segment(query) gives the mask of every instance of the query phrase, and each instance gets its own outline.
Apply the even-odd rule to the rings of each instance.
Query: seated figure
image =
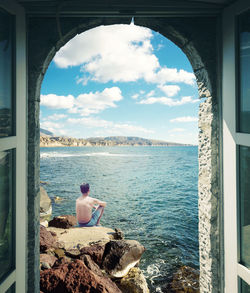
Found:
[[[76,214],[78,222],[80,227],[87,227],[98,226],[99,224],[104,211],[104,207],[106,206],[106,202],[98,200],[98,199],[90,197],[89,195],[90,191],[89,185],[88,183],[84,183],[80,185],[80,189],[82,194],[76,201]],[[93,212],[91,210],[95,209]]]

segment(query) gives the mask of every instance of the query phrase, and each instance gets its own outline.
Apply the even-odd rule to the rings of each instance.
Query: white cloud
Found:
[[[41,95],[41,105],[56,109],[68,109],[68,112],[72,114],[76,113],[80,113],[81,115],[86,116],[94,113],[98,113],[103,110],[110,107],[118,107],[115,103],[123,99],[121,91],[118,87],[114,87],[110,88],[106,88],[101,92],[97,91],[93,93],[93,92],[81,94],[75,98],[71,95],[67,96],[68,97],[62,96],[58,96],[54,94],[45,95]],[[50,116],[50,120],[56,120],[63,118],[63,117],[57,114]]]
[[[74,98],[72,95],[64,96],[60,96],[53,94],[49,94],[47,95],[41,95],[41,106],[44,106],[55,109],[69,109],[73,107],[74,105]]]
[[[82,125],[86,127],[93,128],[101,128],[109,131],[109,132],[126,135],[128,134],[130,135],[136,133],[153,133],[153,131],[140,126],[130,124],[126,123],[114,123],[114,122],[101,119],[92,117],[86,117],[82,118],[69,118],[67,121],[68,123],[73,124]]]
[[[57,135],[61,135],[65,134],[63,129],[64,125],[64,124],[54,122],[50,121],[43,121],[40,123],[40,127],[49,131],[56,135],[57,133]]]
[[[182,128],[175,128],[168,131],[170,133],[183,132],[186,130]]]
[[[175,68],[171,68],[163,67],[158,71],[153,73],[153,74],[146,76],[146,81],[161,84],[172,82],[175,83],[184,83],[190,85],[194,85],[195,83],[195,75],[182,69],[178,70]]]
[[[135,81],[144,77],[146,71],[155,71],[159,66],[158,58],[152,53],[153,49],[150,40],[153,36],[151,30],[146,28],[133,25],[111,25],[109,26],[100,26],[78,35],[65,45],[56,55],[54,59],[56,65],[62,68],[66,68],[72,66],[82,65],[82,71],[86,71],[91,75],[91,79],[102,82],[107,82],[111,80],[114,82],[121,81]]]
[[[139,94],[135,94],[131,96],[133,99],[137,99],[139,96]]]
[[[111,88],[106,88],[101,92],[98,91],[94,93],[91,92],[87,94],[83,94],[79,95],[76,99],[75,106],[76,109],[77,107],[77,112],[83,114],[81,115],[86,116],[93,113],[99,113],[99,112],[104,110],[104,109],[112,107],[113,108],[118,106],[114,103],[123,99],[121,91],[118,87],[113,87]]]
[[[180,87],[176,85],[159,85],[158,88],[162,90],[160,91],[163,91],[168,97],[172,97],[176,95],[178,95],[176,94],[180,91]]]
[[[178,117],[170,120],[170,122],[185,122],[183,123],[188,122],[196,122],[198,121],[198,117],[184,116],[182,117]]]
[[[193,100],[191,96],[185,96],[187,97],[182,97],[181,100],[175,100],[171,98],[165,97],[151,97],[140,101],[139,104],[153,104],[157,103],[169,106],[178,106],[183,105],[189,103],[193,103],[197,102],[197,100]]]
[[[194,84],[195,78],[194,74],[181,69],[161,67],[158,58],[153,53],[153,47],[151,43],[153,35],[150,29],[134,25],[111,25],[107,26],[100,26],[78,35],[66,44],[55,56],[54,61],[59,68],[66,68],[70,66],[81,66],[82,76],[78,78],[78,83],[87,84],[88,80],[92,80],[104,83],[111,81],[116,82],[129,82],[143,79],[147,82],[159,84],[163,84],[168,82],[181,83],[185,83],[190,85]]]
[[[48,116],[43,119],[48,120],[57,121],[63,119],[67,117],[67,115],[63,114],[55,114]]]
[[[148,97],[152,97],[155,93],[155,92],[156,91],[152,90],[146,95]]]

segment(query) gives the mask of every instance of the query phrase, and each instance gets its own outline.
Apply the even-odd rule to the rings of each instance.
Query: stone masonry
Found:
[[[147,27],[159,32],[180,47],[189,59],[195,73],[199,90],[199,96],[205,100],[201,103],[199,114],[199,228],[200,254],[200,288],[203,293],[212,293],[220,291],[221,279],[220,236],[221,232],[220,213],[221,208],[219,167],[220,129],[217,94],[218,90],[217,79],[217,42],[216,38],[217,26],[217,19],[212,17],[198,17],[194,18],[185,17],[181,18],[135,18],[135,24]],[[39,137],[39,125],[40,91],[42,81],[49,64],[57,51],[75,35],[97,26],[123,23],[130,24],[131,18],[107,18],[77,18],[69,17],[60,19],[60,31],[58,31],[58,24],[54,18],[34,18],[30,17],[28,25],[28,75],[29,79],[28,90],[28,171],[29,180],[28,195],[28,240],[28,284],[29,292],[39,293],[39,190],[40,186],[39,169],[40,164]]]

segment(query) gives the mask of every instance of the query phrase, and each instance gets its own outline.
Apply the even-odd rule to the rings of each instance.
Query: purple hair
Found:
[[[89,190],[89,184],[87,183],[82,183],[80,186],[81,193],[84,194],[88,192]]]

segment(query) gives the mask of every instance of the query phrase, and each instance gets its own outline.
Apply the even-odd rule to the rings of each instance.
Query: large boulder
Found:
[[[137,267],[133,267],[135,268],[131,268],[127,275],[125,276],[117,282],[118,287],[120,288],[123,293],[149,293],[149,291],[146,280],[143,274],[139,268]]]
[[[115,283],[105,276],[103,276],[100,270],[96,264],[94,271],[88,268],[84,262],[80,260],[76,260],[71,263],[59,266],[53,269],[48,269],[40,272],[40,287],[42,292],[47,293],[83,293],[122,293]],[[87,262],[91,262],[90,257]]]
[[[112,240],[106,244],[104,253],[102,266],[108,274],[112,277],[121,278],[125,276],[131,268],[135,266],[139,262],[142,255],[145,250],[145,247],[141,245],[138,241],[132,240]]]
[[[44,252],[51,248],[55,247],[56,241],[57,241],[57,237],[52,233],[45,228],[44,226],[40,225],[40,252]]]
[[[48,195],[46,191],[43,187],[40,186],[40,218],[43,219],[49,219],[51,217],[52,211],[52,205],[51,200]]]
[[[63,216],[54,217],[53,220],[49,221],[48,225],[50,226],[48,227],[53,227],[67,229],[73,227],[77,225],[77,221],[75,216],[71,215],[61,215]]]
[[[105,227],[86,227],[66,229],[56,228],[52,227],[48,227],[47,230],[56,234],[58,238],[58,242],[60,243],[61,247],[67,251],[72,251],[77,249],[79,250],[84,247],[88,246],[92,246],[94,244],[104,245],[112,239],[115,232],[113,229]]]

